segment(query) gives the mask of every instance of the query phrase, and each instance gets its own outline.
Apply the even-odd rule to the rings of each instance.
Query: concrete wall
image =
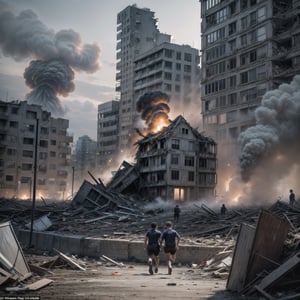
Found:
[[[107,239],[65,234],[50,232],[33,232],[32,237],[32,245],[36,250],[44,252],[51,252],[54,248],[66,254],[71,254],[98,258],[102,255],[105,255],[113,259],[120,261],[132,261],[143,262],[147,260],[147,255],[144,249],[144,245],[143,241],[131,241],[123,239]],[[180,245],[177,255],[176,263],[200,263],[201,261],[209,259],[225,247],[202,247],[195,245]],[[22,246],[28,246],[30,234],[30,231],[26,230],[15,231],[19,242]],[[161,261],[165,261],[165,255],[162,249],[160,257]]]

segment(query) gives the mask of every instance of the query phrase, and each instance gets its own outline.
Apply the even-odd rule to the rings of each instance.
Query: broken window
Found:
[[[236,31],[236,21],[229,24],[229,33],[227,34],[231,35],[235,33]]]
[[[164,149],[165,147],[165,140],[163,139],[164,140],[160,140],[160,149]]]
[[[158,181],[162,181],[165,180],[165,172],[161,171],[157,173],[157,179]]]
[[[194,157],[192,156],[185,156],[185,166],[194,166]]]
[[[176,165],[180,164],[179,163],[179,155],[172,154],[171,157],[171,164]]]
[[[247,17],[243,17],[241,20],[241,25],[242,29],[246,29],[248,26],[248,17],[246,16]]]
[[[171,147],[172,149],[176,149],[179,150],[180,148],[180,140],[176,139],[172,139],[172,143]]]
[[[241,10],[248,8],[247,7],[247,0],[241,0],[240,2],[240,6]]]
[[[229,79],[229,87],[232,88],[236,87],[236,75],[232,76],[230,76]]]
[[[250,25],[254,25],[257,21],[256,12],[257,11],[253,12],[250,14]]]
[[[27,150],[23,150],[22,155],[24,157],[34,158],[33,157],[33,151]]]
[[[245,34],[241,36],[241,46],[246,46],[247,44],[247,34]]]
[[[188,134],[188,129],[186,128],[182,128],[182,134]]]
[[[48,141],[46,140],[40,140],[40,147],[42,147],[47,148],[48,146]]]
[[[227,118],[228,122],[231,122],[236,121],[237,117],[237,111],[232,111],[227,113]]]
[[[207,168],[207,160],[204,158],[199,158],[199,167],[202,168]]]
[[[7,151],[7,155],[15,156],[17,152],[16,149],[12,148],[8,148]]]
[[[240,75],[240,83],[243,84],[247,83],[248,81],[248,72],[246,71],[247,72],[242,72]]]
[[[30,120],[34,119],[37,119],[37,112],[31,111],[26,111],[26,119],[32,119]]]
[[[39,157],[42,161],[43,160],[47,159],[48,153],[46,152],[39,152]]]
[[[23,144],[29,145],[33,145],[33,143],[34,139],[32,138],[25,138],[27,137],[23,138]]]
[[[256,49],[252,51],[250,51],[250,62],[253,62],[257,60]]]
[[[231,93],[233,94],[229,94],[228,97],[228,104],[232,106],[232,105],[236,105],[237,103],[237,93]]]
[[[195,151],[195,142],[193,141],[188,141],[188,151]]]
[[[171,179],[174,180],[179,180],[179,171],[177,170],[172,170],[171,173]]]
[[[11,175],[6,175],[6,181],[12,182],[14,179],[15,178]]]
[[[186,61],[191,62],[192,60],[192,55],[189,53],[184,53],[184,61]]]
[[[20,180],[21,183],[23,184],[27,183],[31,183],[31,177],[26,177],[22,176]]]
[[[188,181],[192,181],[190,182],[194,181],[194,172],[190,172],[189,170],[188,175]]]

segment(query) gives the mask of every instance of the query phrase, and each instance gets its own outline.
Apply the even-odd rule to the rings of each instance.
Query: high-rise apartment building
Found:
[[[82,180],[82,178],[87,178],[88,176],[88,171],[92,172],[96,169],[96,164],[97,142],[92,139],[89,136],[85,135],[80,137],[79,137],[76,143],[75,147],[75,151],[73,157],[73,162],[75,170],[76,181],[78,180]]]
[[[68,120],[60,118],[52,118],[50,113],[42,110],[41,106],[35,105],[28,105],[26,101],[18,102],[20,101],[6,102],[0,101],[0,196],[5,197],[31,198],[34,179],[36,179],[36,196],[55,199],[62,199],[67,197],[70,191],[71,179],[70,173],[71,163],[71,149],[70,144],[73,140],[73,137],[69,135],[67,131],[69,124]],[[36,170],[36,176],[34,176],[34,170]]]
[[[141,54],[135,59],[134,70],[134,98],[136,101],[143,95],[148,92],[155,91],[160,91],[168,95],[170,99],[170,114],[174,119],[180,114],[185,113],[186,119],[195,112],[192,107],[199,109],[199,113],[201,108],[200,103],[200,71],[199,62],[200,64],[199,50],[186,45],[179,45],[167,42],[156,46],[146,52]]]
[[[219,156],[219,164],[225,164],[238,161],[239,153],[239,148],[237,144],[237,139],[240,133],[248,127],[254,125],[254,111],[260,105],[262,97],[266,91],[277,88],[281,83],[290,82],[294,75],[300,72],[300,27],[299,23],[300,1],[296,0],[287,1],[277,0],[200,0],[201,5],[202,29],[202,87],[201,92],[203,123],[206,134],[210,134],[218,142]]]
[[[141,9],[133,5],[127,7],[118,14],[117,19],[117,52],[116,56],[117,60],[117,69],[116,78],[117,84],[116,91],[120,93],[120,104],[119,115],[120,119],[119,138],[119,146],[120,150],[127,150],[128,146],[131,146],[131,135],[133,131],[134,118],[136,110],[134,95],[134,60],[141,54],[164,42],[170,42],[170,35],[160,33],[157,27],[157,21],[154,16],[155,13],[146,8]]]
[[[97,166],[102,167],[106,167],[110,165],[112,161],[118,156],[118,140],[119,118],[119,101],[114,100],[98,105],[97,136]]]

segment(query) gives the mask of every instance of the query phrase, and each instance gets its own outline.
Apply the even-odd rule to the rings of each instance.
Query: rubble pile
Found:
[[[201,261],[196,265],[191,265],[192,268],[216,278],[227,279],[227,289],[248,296],[262,296],[270,299],[280,297],[296,297],[300,295],[299,285],[300,281],[300,207],[298,203],[293,207],[282,201],[275,201],[271,206],[233,207],[228,207],[225,215],[220,214],[220,209],[203,202],[182,203],[179,221],[174,223],[174,227],[181,235],[183,244],[190,244],[202,246],[223,246],[223,250],[207,261]],[[117,182],[112,182],[110,187],[105,187],[100,180],[94,178],[95,184],[84,181],[78,192],[71,201],[51,201],[43,199],[36,204],[32,215],[32,202],[13,199],[0,199],[0,222],[10,222],[13,228],[27,229],[34,215],[34,223],[46,218],[48,224],[38,230],[94,236],[110,239],[117,238],[142,241],[145,233],[151,222],[156,222],[161,231],[166,221],[173,219],[174,202],[163,201],[153,202],[146,202],[132,193],[136,176],[133,168],[126,164],[122,171],[127,180],[125,185],[122,176],[116,176]],[[60,252],[57,260],[53,265],[68,259]],[[7,279],[12,277],[3,271]],[[39,284],[49,284],[48,280]]]

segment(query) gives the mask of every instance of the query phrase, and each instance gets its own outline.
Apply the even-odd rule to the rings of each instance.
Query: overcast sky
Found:
[[[199,0],[139,0],[132,2],[125,0],[38,0],[0,0],[0,4],[7,3],[11,8],[13,14],[17,16],[23,10],[30,9],[34,11],[44,25],[55,32],[65,29],[72,29],[80,34],[83,44],[97,43],[100,47],[99,70],[93,73],[75,72],[75,90],[66,97],[60,98],[67,112],[63,117],[70,120],[70,126],[69,131],[74,134],[75,141],[80,136],[87,134],[96,141],[97,129],[97,106],[106,101],[116,99],[115,89],[116,37],[116,24],[117,14],[127,6],[135,4],[140,8],[148,8],[155,13],[155,17],[158,18],[158,28],[160,32],[172,35],[172,42],[178,44],[186,44],[199,49],[200,45],[200,5]],[[17,99],[24,100],[26,94],[29,90],[25,83],[23,75],[25,69],[33,58],[28,57],[18,61],[9,56],[5,56],[0,48],[0,99],[9,101]]]

